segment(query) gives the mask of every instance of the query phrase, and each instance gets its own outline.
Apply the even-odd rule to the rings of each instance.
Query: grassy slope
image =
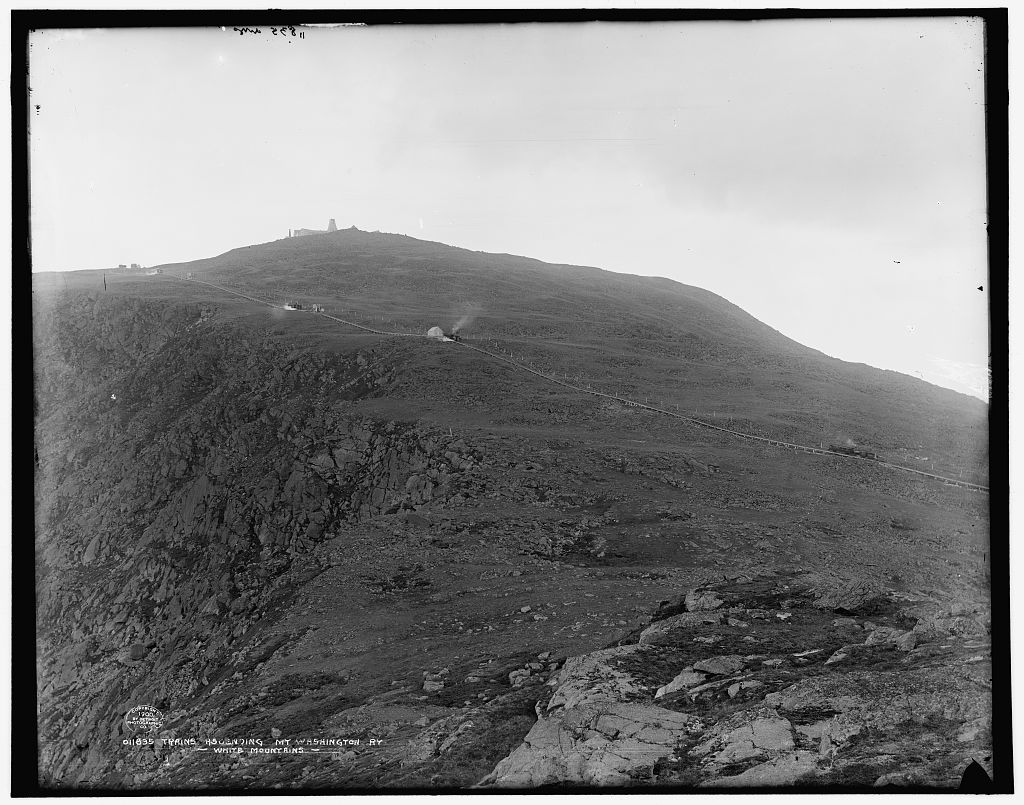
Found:
[[[526,258],[469,251],[404,236],[345,230],[334,234],[287,239],[235,249],[217,257],[164,267],[167,272],[186,273],[282,302],[292,298],[325,304],[336,315],[388,330],[423,332],[435,323],[448,327],[466,313],[476,314],[464,333],[537,368],[565,375],[593,387],[732,422],[737,429],[810,444],[853,441],[870,447],[889,461],[987,484],[987,406],[976,399],[891,371],[836,360],[792,341],[715,294],[669,280],[617,274],[594,268],[548,264]],[[201,286],[179,286],[169,278],[108,275],[108,285],[120,293],[223,303],[261,329],[269,324],[283,337],[308,336],[310,344],[353,343],[341,325],[314,317],[271,311]],[[70,282],[97,285],[100,277],[85,271]]]

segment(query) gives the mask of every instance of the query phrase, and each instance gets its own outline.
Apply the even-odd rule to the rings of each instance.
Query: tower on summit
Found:
[[[327,230],[317,230],[301,228],[292,230],[289,230],[289,237],[300,237],[314,235],[318,234],[333,233],[338,231],[335,218],[330,218]]]

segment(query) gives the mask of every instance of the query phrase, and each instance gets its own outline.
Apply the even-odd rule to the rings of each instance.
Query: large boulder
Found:
[[[129,648],[129,658],[134,661],[142,660],[147,655],[148,651],[144,645],[136,643]]]
[[[795,785],[808,778],[813,778],[818,770],[819,758],[814,752],[798,752],[781,756],[752,767],[736,775],[716,778],[701,785],[728,788],[768,788]]]
[[[724,601],[716,595],[713,591],[696,589],[688,592],[685,597],[686,610],[689,612],[701,612],[714,610],[723,605]]]
[[[700,612],[713,610],[723,605],[724,601],[717,596],[713,591],[696,588],[690,590],[683,594],[661,601],[654,615],[653,620],[658,621],[686,612]]]
[[[676,676],[672,681],[658,689],[655,695],[655,699],[658,699],[681,690],[687,690],[703,683],[706,679],[706,675],[695,671],[691,669],[686,669]]]
[[[735,673],[741,670],[745,667],[744,659],[738,655],[724,655],[705,659],[693,664],[693,670],[712,675],[717,675],[722,676]]]
[[[844,583],[830,584],[823,584],[816,589],[813,603],[815,607],[846,615],[867,614],[876,611],[885,598],[880,588],[866,581],[860,580],[852,580]]]
[[[518,748],[498,764],[480,785],[508,788],[528,788],[553,784],[570,784],[599,786],[626,785],[653,778],[654,768],[659,760],[671,757],[693,716],[650,705],[602,701],[564,708],[538,721]]]
[[[640,634],[638,641],[641,645],[659,644],[668,641],[670,633],[679,630],[694,630],[711,625],[717,625],[723,623],[723,614],[714,612],[684,612],[662,620],[655,621]]]
[[[557,678],[559,684],[548,705],[548,709],[569,708],[595,701],[620,701],[628,697],[643,694],[644,687],[628,674],[613,665],[614,660],[631,655],[640,649],[636,644],[606,649],[567,659]]]

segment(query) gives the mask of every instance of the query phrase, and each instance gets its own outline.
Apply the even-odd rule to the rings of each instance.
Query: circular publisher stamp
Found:
[[[144,733],[155,733],[160,729],[164,721],[164,714],[158,709],[150,705],[139,705],[134,707],[125,715],[124,722],[126,730],[133,735]]]

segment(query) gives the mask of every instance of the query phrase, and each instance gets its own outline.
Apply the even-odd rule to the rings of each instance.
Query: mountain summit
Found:
[[[638,395],[684,411],[696,412],[782,440],[825,445],[854,443],[896,462],[985,484],[987,406],[979,401],[899,373],[841,361],[793,341],[715,293],[664,278],[634,276],[588,267],[547,263],[518,256],[478,252],[402,235],[363,231],[353,228],[239,248],[210,259],[162,267],[281,300],[299,298],[363,323],[388,323],[387,329],[425,334],[432,325],[446,328],[467,317],[473,318],[464,335],[497,344],[530,364],[570,374],[602,390]]]

